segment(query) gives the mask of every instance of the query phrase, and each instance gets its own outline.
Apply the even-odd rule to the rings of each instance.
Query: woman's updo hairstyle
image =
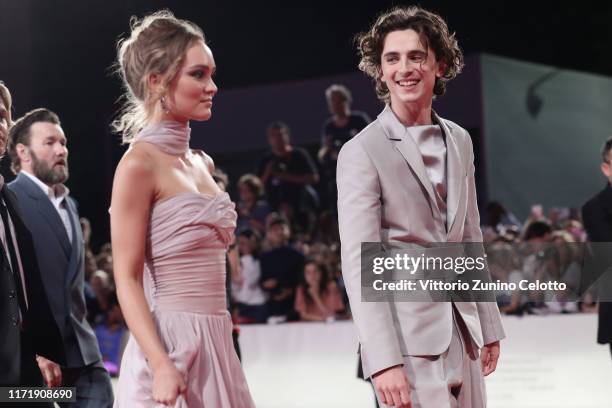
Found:
[[[205,42],[204,34],[198,26],[191,22],[176,18],[169,10],[160,10],[141,19],[132,16],[130,23],[131,29],[130,37],[118,40],[116,70],[119,74],[125,87],[124,104],[117,118],[112,125],[113,131],[123,134],[123,143],[129,143],[144,126],[152,113],[155,106],[166,92],[168,85],[176,75],[181,66],[187,51],[197,41]],[[157,92],[152,92],[147,83],[150,74],[157,74],[162,77],[161,86]]]

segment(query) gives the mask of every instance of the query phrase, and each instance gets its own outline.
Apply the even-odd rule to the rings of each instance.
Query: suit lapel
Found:
[[[434,112],[432,114],[435,123],[438,123],[445,137],[447,154],[446,155],[446,173],[447,195],[446,199],[447,209],[447,228],[449,237],[453,228],[460,202],[464,194],[464,180],[465,174],[463,168],[459,151],[455,137],[445,122]]]
[[[35,183],[26,176],[20,173],[15,181],[21,184],[29,197],[37,202],[35,206],[37,210],[51,227],[58,239],[66,257],[70,257],[71,247],[70,242],[64,225],[57,211],[51,202],[51,201]]]
[[[388,104],[378,117],[386,136],[394,145],[404,158],[407,163],[428,195],[432,208],[439,212],[432,185],[427,174],[420,151],[413,139],[408,132],[406,128],[397,118]]]

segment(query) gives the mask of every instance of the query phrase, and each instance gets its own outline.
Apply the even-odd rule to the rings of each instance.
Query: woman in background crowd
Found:
[[[324,266],[312,260],[305,262],[303,273],[302,281],[296,290],[295,309],[299,314],[301,320],[312,321],[321,321],[332,320],[342,312],[345,308],[342,302],[341,296],[336,283],[331,280]]]

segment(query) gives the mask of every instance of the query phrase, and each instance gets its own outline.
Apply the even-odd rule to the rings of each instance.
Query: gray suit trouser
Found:
[[[436,356],[404,356],[404,369],[410,384],[412,408],[486,408],[486,391],[480,363],[479,351],[473,342],[460,315],[453,306],[453,325],[452,338],[449,347],[443,354]],[[385,408],[390,406],[381,403],[377,395],[380,406]]]

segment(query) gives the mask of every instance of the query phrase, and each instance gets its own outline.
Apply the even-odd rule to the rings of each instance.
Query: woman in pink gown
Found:
[[[225,253],[232,240],[236,222],[236,213],[228,195],[219,191],[211,176],[214,164],[204,152],[189,149],[190,131],[188,120],[208,120],[211,115],[212,100],[218,89],[211,78],[215,68],[212,53],[205,43],[202,31],[192,23],[177,19],[168,12],[158,12],[133,24],[131,36],[120,43],[118,63],[127,91],[128,105],[114,125],[130,146],[116,169],[111,206],[111,228],[115,278],[119,300],[131,334],[122,361],[115,406],[123,408],[174,406],[182,408],[217,407],[254,407],[244,375],[232,344],[232,322],[226,309],[225,286]]]

